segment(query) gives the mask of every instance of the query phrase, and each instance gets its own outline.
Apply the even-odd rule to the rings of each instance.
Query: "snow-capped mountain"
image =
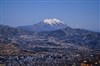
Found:
[[[55,19],[46,19],[42,22],[50,25],[64,24],[63,22],[59,20],[54,18]]]
[[[60,29],[68,27],[67,25],[58,19],[54,19],[56,18],[52,19],[46,19],[36,24],[28,26],[20,26],[19,28],[26,30],[39,32],[44,31],[51,31]]]

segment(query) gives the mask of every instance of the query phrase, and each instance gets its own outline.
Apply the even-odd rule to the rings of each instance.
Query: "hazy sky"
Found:
[[[100,0],[0,0],[0,23],[3,24],[9,25],[12,26],[30,25],[34,24],[43,20],[47,18],[56,18],[64,22],[68,25],[75,28],[80,28],[87,29],[95,31],[100,31],[100,19],[98,18],[100,18],[99,14],[100,16],[99,10],[100,12]]]

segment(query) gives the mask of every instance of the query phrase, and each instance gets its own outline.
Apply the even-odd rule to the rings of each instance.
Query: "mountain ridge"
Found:
[[[29,43],[27,42],[32,43],[33,46],[35,41],[37,45],[41,43],[36,42],[39,40],[39,42],[43,43],[44,44],[49,41],[49,38],[51,42],[51,40],[56,40],[57,43],[57,41],[59,42],[61,41],[63,43],[70,43],[76,45],[81,45],[95,47],[100,47],[100,40],[99,42],[100,38],[100,33],[98,32],[89,31],[84,29],[76,29],[68,27],[52,31],[47,31],[37,32],[39,33],[30,31],[19,29],[21,28],[16,28],[8,26],[2,25],[0,25],[0,39],[1,43],[8,42],[8,43],[11,42],[18,42],[15,44],[19,43],[18,44],[22,43],[20,44],[23,45]],[[51,37],[52,39],[50,39]]]
[[[68,27],[66,24],[59,20],[54,18],[55,19],[46,19],[36,24],[35,24],[28,26],[21,26],[17,27],[25,30],[26,30],[38,32],[47,31],[52,31],[64,28]]]

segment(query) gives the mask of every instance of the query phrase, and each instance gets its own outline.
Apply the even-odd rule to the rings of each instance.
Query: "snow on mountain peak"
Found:
[[[53,25],[54,24],[65,24],[63,22],[55,18],[53,19],[45,19],[43,22],[47,24]]]

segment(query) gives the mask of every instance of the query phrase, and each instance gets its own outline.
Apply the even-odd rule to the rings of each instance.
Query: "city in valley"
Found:
[[[29,32],[26,28],[28,26],[20,26],[16,28],[15,27],[11,27],[6,25],[0,25],[0,65],[3,66],[99,66],[100,64],[100,34],[99,32],[95,32],[82,29],[76,29],[69,27],[65,24],[61,23],[59,20],[55,19],[48,19],[47,22],[44,22],[44,21],[33,26],[36,26],[32,28],[39,27],[38,25],[42,24],[41,28],[37,29],[34,31],[31,30],[31,28]],[[53,23],[49,25],[48,20],[54,20],[54,22],[59,21],[59,23]],[[54,28],[55,25],[62,29],[58,29]],[[47,27],[48,25],[48,28],[45,28],[45,26]],[[53,30],[52,28],[53,26]]]

